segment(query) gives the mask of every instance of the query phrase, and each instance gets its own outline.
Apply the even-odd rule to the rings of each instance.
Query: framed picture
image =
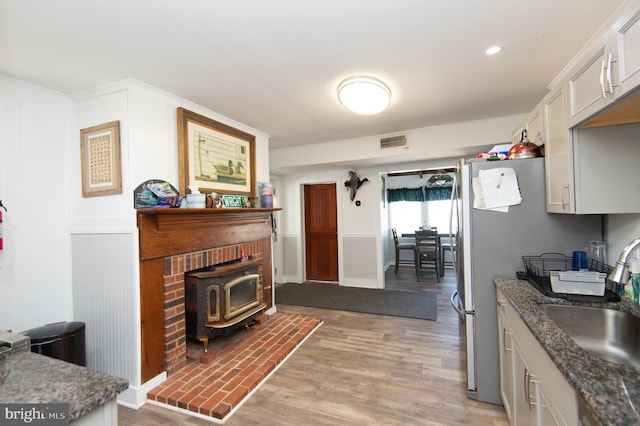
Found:
[[[255,136],[183,108],[177,108],[178,126],[179,191],[183,195],[187,195],[187,188],[198,188],[199,192],[207,193],[212,192],[254,196],[256,192],[255,157]]]
[[[88,197],[122,193],[121,159],[120,155],[119,121],[118,120],[80,130],[81,140],[81,157],[82,191],[83,197]]]

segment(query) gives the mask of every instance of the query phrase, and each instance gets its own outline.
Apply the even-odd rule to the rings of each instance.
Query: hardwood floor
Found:
[[[438,296],[438,321],[431,321],[293,306],[279,305],[277,311],[316,316],[325,322],[231,417],[225,425],[411,425],[508,425],[502,406],[478,402],[467,398],[463,373],[463,354],[460,349],[459,339],[461,330],[456,313],[449,304],[449,297],[456,285],[450,269],[440,283],[424,281],[416,282],[414,269],[402,266],[396,278],[392,267],[387,274],[387,289],[436,292]],[[119,425],[211,425],[211,422],[148,404],[137,411],[118,406]]]

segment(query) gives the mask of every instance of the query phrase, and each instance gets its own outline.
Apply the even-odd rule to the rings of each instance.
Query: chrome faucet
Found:
[[[640,238],[635,238],[623,249],[618,259],[614,268],[610,274],[608,279],[619,284],[623,284],[627,283],[630,277],[629,265],[628,260],[631,255],[634,251],[640,247]]]

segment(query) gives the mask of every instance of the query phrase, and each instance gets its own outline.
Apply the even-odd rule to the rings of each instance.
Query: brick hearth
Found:
[[[148,400],[161,405],[166,405],[173,409],[184,410],[195,415],[224,421],[226,417],[242,404],[247,397],[321,324],[321,319],[294,314],[276,313],[272,315],[263,315],[258,318],[257,325],[249,330],[237,333],[247,333],[245,337],[228,347],[206,364],[195,360],[189,360],[184,367],[174,373],[163,383],[147,394]]]
[[[251,256],[253,260],[262,260],[262,244],[257,242],[240,244],[166,257],[164,267],[164,329],[165,357],[164,364],[169,376],[184,366],[187,360],[185,329],[185,272],[240,258],[242,252]],[[262,277],[262,266],[259,266],[259,272]]]

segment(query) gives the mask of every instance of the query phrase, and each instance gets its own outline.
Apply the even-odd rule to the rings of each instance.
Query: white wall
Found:
[[[280,217],[280,236],[283,240],[283,251],[273,253],[276,258],[280,257],[283,264],[282,277],[277,277],[278,282],[302,282],[304,278],[304,246],[302,185],[307,184],[333,182],[337,183],[338,211],[338,252],[339,284],[345,286],[379,288],[384,287],[384,270],[393,254],[393,243],[390,239],[387,217],[387,206],[383,204],[381,175],[392,171],[450,167],[455,165],[457,158],[439,158],[435,160],[428,160],[416,162],[396,163],[357,169],[359,176],[368,178],[369,182],[363,184],[357,193],[356,200],[361,200],[361,205],[357,206],[350,199],[344,183],[349,178],[348,174],[349,168],[333,168],[320,171],[279,176],[279,184],[280,202],[283,207]]]
[[[270,154],[270,167],[274,174],[306,173],[312,168],[320,170],[334,168],[338,166],[355,167],[411,162],[418,160],[426,160],[448,158],[461,158],[476,154],[497,144],[510,143],[512,130],[527,116],[522,114],[482,120],[429,127],[397,132],[407,134],[409,148],[380,151],[379,146],[379,134],[367,137],[292,147],[273,149]]]
[[[0,75],[0,173],[0,198],[9,211],[3,213],[4,250],[0,251],[0,329],[12,329],[15,333],[54,322],[73,320],[72,301],[70,246],[68,227],[68,209],[70,164],[78,159],[70,156],[70,143],[75,141],[74,105],[66,96],[18,81]]]
[[[139,287],[137,227],[133,199],[133,189],[147,179],[165,179],[178,188],[177,145],[177,107],[183,107],[235,127],[256,136],[256,176],[258,181],[269,181],[268,135],[139,81],[127,80],[88,90],[70,97],[8,78],[0,76],[0,197],[10,211],[4,214],[4,250],[0,252],[0,329],[19,331],[57,321],[82,321],[86,323],[87,363],[90,368],[129,379],[135,394],[127,396],[131,405],[137,405],[145,396],[137,393],[140,382]],[[80,171],[80,129],[119,119],[123,190],[121,194],[82,198]]]
[[[607,215],[605,222],[605,231],[607,246],[607,263],[613,266],[617,260],[623,248],[631,241],[636,238],[640,237],[640,214],[621,214],[619,215]],[[640,250],[638,250],[635,255],[640,255]]]
[[[185,100],[136,80],[127,80],[75,94],[73,98],[78,106],[77,118],[78,129],[120,119],[121,138],[123,193],[109,196],[82,198],[78,180],[73,182],[74,190],[71,210],[74,292],[79,302],[73,305],[77,319],[84,321],[99,333],[87,334],[88,366],[129,379],[132,388],[118,399],[136,407],[145,395],[140,380],[140,303],[138,257],[138,233],[133,202],[133,190],[140,184],[150,179],[163,179],[179,189],[177,153],[177,108],[182,107],[235,127],[256,136],[256,176],[258,180],[268,180],[268,135]],[[74,148],[72,155],[79,157],[79,150]],[[103,309],[104,304],[112,308]]]

